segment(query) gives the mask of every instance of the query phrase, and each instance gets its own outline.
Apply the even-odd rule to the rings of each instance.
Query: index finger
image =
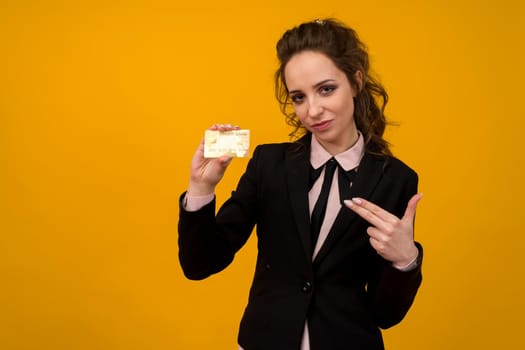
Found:
[[[384,225],[384,221],[382,220],[369,210],[363,207],[351,200],[345,200],[344,202],[347,207],[376,228],[382,228]]]
[[[351,198],[352,204],[356,204],[360,207],[371,213],[379,219],[384,222],[394,222],[400,219],[399,218],[375,204],[365,199],[358,197]]]

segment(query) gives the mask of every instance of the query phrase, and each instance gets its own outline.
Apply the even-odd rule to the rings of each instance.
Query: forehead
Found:
[[[293,55],[285,67],[284,72],[284,77],[287,85],[290,90],[312,86],[321,81],[330,79],[333,80],[339,80],[346,77],[343,71],[341,71],[329,57],[322,53],[314,51],[304,51]]]

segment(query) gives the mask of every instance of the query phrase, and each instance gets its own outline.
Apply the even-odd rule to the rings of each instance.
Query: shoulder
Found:
[[[296,142],[285,142],[281,143],[273,143],[263,144],[257,145],[255,149],[252,158],[270,159],[284,159],[290,155],[299,154],[304,154],[308,152],[309,148],[300,143]]]
[[[279,174],[285,173],[292,169],[308,169],[309,159],[309,148],[295,142],[285,142],[281,143],[261,144],[256,147],[248,164],[248,171],[252,174],[259,174],[260,176],[273,178]]]
[[[395,178],[403,177],[414,178],[417,180],[418,176],[416,171],[404,162],[401,160],[393,156],[383,156],[367,153],[366,153],[364,158],[368,158],[374,161],[381,162],[382,164],[383,173],[388,176]]]
[[[257,155],[262,155],[270,157],[297,158],[309,157],[310,149],[311,138],[311,134],[308,133],[297,140],[293,142],[271,143],[258,145],[254,151],[254,157]]]
[[[392,156],[388,157],[387,158],[387,167],[390,167],[392,171],[396,172],[403,173],[411,174],[417,176],[417,172],[404,162],[397,158]]]
[[[260,144],[256,146],[256,150],[260,152],[269,153],[280,152],[284,152],[289,148],[295,143],[289,142],[285,142],[281,143],[272,143]]]

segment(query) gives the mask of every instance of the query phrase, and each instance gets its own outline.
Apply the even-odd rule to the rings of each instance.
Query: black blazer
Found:
[[[361,349],[365,350],[384,349],[380,328],[388,328],[401,321],[410,307],[421,282],[422,247],[417,244],[420,251],[418,268],[406,272],[399,271],[377,254],[370,244],[366,229],[370,225],[346,207],[342,207],[320,251],[313,262],[310,254],[311,250],[308,201],[308,189],[310,146],[310,134],[295,143],[270,144],[257,147],[236,189],[215,216],[215,201],[196,212],[187,212],[181,206],[179,220],[179,259],[185,275],[191,279],[202,279],[222,270],[231,263],[236,252],[245,244],[255,225],[258,238],[258,256],[248,304],[240,325],[238,342],[246,350],[299,350],[306,319],[309,325],[311,350]],[[352,194],[372,201],[398,217],[402,216],[409,200],[417,191],[418,175],[396,158],[373,155],[366,153],[361,161],[357,175],[351,188]]]

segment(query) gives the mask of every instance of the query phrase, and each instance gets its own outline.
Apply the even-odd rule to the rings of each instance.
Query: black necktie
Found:
[[[325,215],[327,204],[329,194],[335,170],[337,167],[337,163],[335,159],[331,158],[326,162],[325,167],[325,171],[324,178],[321,190],[311,215],[311,236],[312,252],[314,251],[315,247],[319,234],[320,229]]]
[[[341,203],[346,199],[350,199],[350,187],[355,176],[356,171],[353,169],[349,171],[345,171],[337,162],[334,158],[330,158],[325,164],[325,174],[321,190],[311,215],[311,235],[312,253],[313,253],[325,215],[327,206],[328,198],[334,175],[335,170],[339,165],[339,175],[338,179],[339,185],[339,195]],[[311,168],[310,187],[311,188],[320,175],[323,169],[323,165],[317,169]]]

